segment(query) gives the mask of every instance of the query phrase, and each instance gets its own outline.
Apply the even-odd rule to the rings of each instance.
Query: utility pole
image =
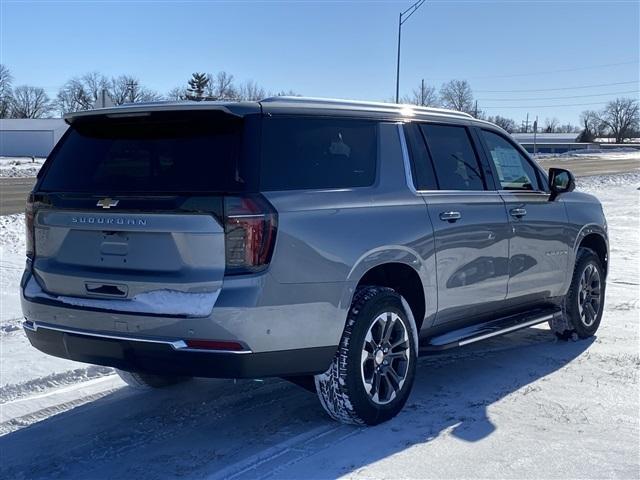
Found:
[[[478,116],[478,101],[476,100],[475,99],[474,116],[476,119]]]
[[[426,0],[418,0],[411,6],[403,12],[399,13],[398,30],[398,36],[397,59],[396,84],[396,89],[395,102],[399,104],[399,91],[400,69],[401,38],[402,26],[422,5]]]
[[[425,105],[425,92],[424,79],[422,79],[421,82],[421,90],[420,105],[423,106]]]
[[[534,142],[534,152],[533,150],[534,157],[537,153],[537,142],[536,144],[537,138],[537,132],[538,122],[538,118],[536,115],[536,119],[533,124]]]
[[[527,111],[526,117],[526,121],[523,122],[523,125],[524,133],[528,133],[529,119],[529,114]]]

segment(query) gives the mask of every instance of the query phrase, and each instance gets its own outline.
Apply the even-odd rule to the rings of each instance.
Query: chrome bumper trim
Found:
[[[174,350],[190,352],[215,353],[236,354],[248,354],[253,353],[250,349],[237,351],[229,350],[214,350],[189,348],[184,340],[169,340],[123,335],[101,333],[79,329],[73,329],[45,323],[40,323],[33,321],[24,321],[22,327],[35,333],[39,329],[51,330],[66,333],[92,337],[126,341],[149,343],[162,344],[171,346]]]

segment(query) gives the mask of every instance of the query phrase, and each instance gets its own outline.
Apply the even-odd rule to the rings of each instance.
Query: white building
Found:
[[[525,148],[530,153],[534,153],[534,148],[536,153],[564,153],[569,151],[598,148],[598,143],[578,142],[579,133],[537,133],[534,138],[534,133],[513,133],[513,138]]]
[[[53,118],[49,119],[0,119],[0,156],[11,157],[46,157],[60,138],[65,132],[68,126],[64,120],[60,118]]]

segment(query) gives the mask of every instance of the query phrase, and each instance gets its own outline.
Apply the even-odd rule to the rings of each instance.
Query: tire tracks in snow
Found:
[[[112,376],[83,382],[41,394],[11,401],[0,404],[0,436],[10,433],[45,419],[99,399],[117,391],[122,387],[121,382]],[[84,391],[81,395],[69,398],[69,394],[72,394],[79,390]]]
[[[360,433],[364,428],[332,423],[328,425],[315,428],[279,443],[250,457],[228,466],[206,479],[211,480],[231,480],[241,478],[259,479],[278,478],[278,473],[297,463],[330,447],[335,447],[337,443]]]

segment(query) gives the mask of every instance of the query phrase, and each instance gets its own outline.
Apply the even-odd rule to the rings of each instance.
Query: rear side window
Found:
[[[269,117],[264,119],[262,131],[261,176],[261,190],[327,189],[363,187],[372,185],[375,181],[378,150],[378,127],[375,122],[346,119],[299,117]]]
[[[425,137],[433,162],[440,190],[484,190],[485,187],[479,162],[466,128],[459,126],[428,124],[422,124],[421,128]]]
[[[52,153],[40,189],[46,191],[98,193],[186,193],[209,192],[240,192],[248,190],[252,169],[244,166],[241,160],[242,120],[219,112],[173,112],[169,113],[156,113],[139,117],[81,119],[73,123],[63,141]]]
[[[421,132],[417,124],[409,123],[404,126],[408,147],[411,157],[411,162],[414,185],[417,190],[437,190],[438,187],[431,159],[428,152]]]
[[[500,135],[483,129],[481,132],[488,149],[497,174],[502,189],[507,190],[538,190],[538,183],[536,173],[533,166],[511,143]]]

